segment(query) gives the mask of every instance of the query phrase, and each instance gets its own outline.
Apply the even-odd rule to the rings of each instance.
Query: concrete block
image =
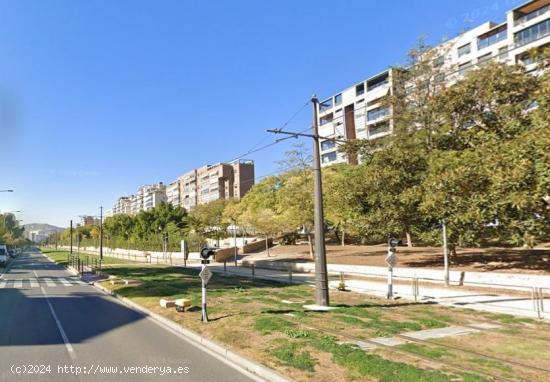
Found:
[[[175,301],[171,300],[164,299],[160,299],[160,306],[163,308],[168,308],[175,307],[176,304]]]

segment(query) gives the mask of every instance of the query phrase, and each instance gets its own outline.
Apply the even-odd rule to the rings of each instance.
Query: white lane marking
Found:
[[[7,283],[7,281],[1,281],[0,284],[0,289],[5,288],[5,287]]]
[[[45,278],[43,279],[48,287],[55,287],[56,285],[53,281],[53,280],[49,278]]]
[[[64,278],[61,278],[58,280],[62,282],[61,283],[65,286],[71,286],[72,284]]]
[[[39,283],[35,280],[30,280],[30,284],[31,288],[35,288],[39,287]]]
[[[14,283],[14,288],[22,288],[23,286],[23,281],[21,280],[15,280]]]
[[[68,353],[72,360],[76,360],[76,355],[72,346],[54,309],[44,288],[41,285],[40,288],[45,298],[50,310],[53,317],[55,321],[60,334],[63,340]],[[38,277],[35,270],[33,270],[35,277],[39,278]]]

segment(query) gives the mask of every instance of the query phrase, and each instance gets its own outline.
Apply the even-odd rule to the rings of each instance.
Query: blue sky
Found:
[[[279,127],[315,93],[321,98],[332,94],[392,65],[404,62],[407,51],[423,33],[434,43],[489,20],[502,21],[507,10],[521,2],[516,0],[484,0],[448,1],[434,0],[352,1],[258,0],[208,1],[0,0],[0,189],[14,188],[15,194],[0,193],[0,211],[23,210],[18,216],[26,223],[39,222],[67,226],[69,220],[83,214],[97,214],[100,205],[110,208],[118,196],[130,194],[141,184],[174,180],[184,172],[204,164],[230,160],[257,145],[276,139],[264,130]],[[292,143],[284,143],[250,156],[256,163],[256,176],[277,171],[277,163]],[[310,111],[307,107],[286,128],[301,131],[310,124]]]

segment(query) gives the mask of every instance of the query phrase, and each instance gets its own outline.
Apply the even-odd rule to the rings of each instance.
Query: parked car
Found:
[[[0,245],[0,266],[5,266],[8,260],[8,251],[6,245]]]

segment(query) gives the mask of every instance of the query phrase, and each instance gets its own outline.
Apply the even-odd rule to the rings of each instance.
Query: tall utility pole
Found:
[[[334,141],[342,142],[346,142],[344,139],[321,137],[318,132],[318,99],[314,95],[311,100],[313,107],[313,117],[312,134],[306,134],[283,131],[280,129],[266,131],[279,134],[284,134],[296,137],[300,136],[313,138],[313,162],[314,184],[314,222],[315,244],[315,274],[316,296],[316,305],[321,306],[329,306],[328,272],[327,271],[324,226],[323,198],[322,191],[321,163],[319,142],[321,138]]]
[[[70,220],[70,252],[71,256],[73,252],[73,222],[74,221]]]
[[[103,258],[103,208],[101,205],[100,210],[100,260],[104,259]]]
[[[321,164],[320,155],[320,146],[318,128],[318,98],[314,95],[311,100],[313,108],[313,161],[314,183],[314,224],[315,246],[315,272],[316,294],[316,304],[322,306],[329,306],[328,274],[327,270],[324,225],[323,197],[322,190]]]

